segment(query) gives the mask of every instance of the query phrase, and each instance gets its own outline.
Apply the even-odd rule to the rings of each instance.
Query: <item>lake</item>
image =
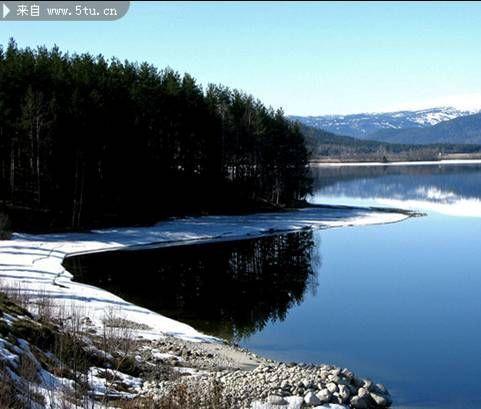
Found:
[[[203,331],[226,338],[263,355],[279,360],[334,364],[347,367],[359,374],[385,384],[394,396],[396,408],[481,408],[481,265],[481,165],[426,165],[421,166],[331,167],[313,167],[314,191],[310,201],[318,203],[396,207],[420,210],[427,215],[394,224],[322,230],[234,242],[86,255],[67,259],[65,264],[78,280],[108,289],[131,301],[190,324]],[[149,278],[147,288],[141,278]]]

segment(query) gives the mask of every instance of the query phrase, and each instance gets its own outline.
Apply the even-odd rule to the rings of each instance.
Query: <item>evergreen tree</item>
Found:
[[[162,71],[147,63],[138,64],[114,59],[108,61],[102,56],[64,54],[57,48],[19,49],[12,39],[5,49],[0,49],[0,201],[13,218],[14,228],[85,228],[90,226],[152,222],[166,216],[208,212],[234,212],[258,209],[262,207],[291,205],[304,198],[310,189],[307,152],[299,128],[288,121],[282,112],[272,110],[250,95],[218,85],[208,85],[205,92],[189,74],[181,75],[168,67]]]

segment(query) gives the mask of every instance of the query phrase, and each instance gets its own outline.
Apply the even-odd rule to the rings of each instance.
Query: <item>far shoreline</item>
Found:
[[[439,165],[460,165],[477,164],[481,164],[481,159],[441,159],[443,160],[423,161],[391,161],[393,162],[365,161],[350,162],[342,161],[310,161],[309,165],[317,167],[337,167],[360,166],[416,166]]]

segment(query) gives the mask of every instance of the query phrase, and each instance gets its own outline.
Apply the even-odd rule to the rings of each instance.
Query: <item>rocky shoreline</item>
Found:
[[[131,332],[138,324],[124,319],[114,318],[105,319],[102,332],[98,333],[88,316],[79,315],[77,310],[54,315],[48,305],[36,306],[37,314],[32,314],[19,304],[23,299],[0,292],[0,407],[17,408],[79,409],[85,407],[127,409],[252,409],[355,408],[364,409],[388,407],[393,402],[385,386],[355,376],[351,371],[330,365],[313,365],[277,362],[257,355],[244,349],[216,340],[198,342],[167,336],[152,340],[137,337]]]
[[[158,400],[173,390],[174,385],[183,382],[201,386],[213,382],[217,383],[233,409],[253,409],[352,408],[364,409],[389,407],[393,402],[387,389],[382,384],[376,384],[370,380],[357,377],[353,372],[345,368],[339,368],[332,365],[311,365],[296,363],[286,363],[278,362],[261,357],[243,349],[228,344],[194,343],[169,337],[164,340],[154,341],[142,347],[143,354],[141,359],[149,364],[170,366],[183,375],[170,380],[145,381],[138,395]]]

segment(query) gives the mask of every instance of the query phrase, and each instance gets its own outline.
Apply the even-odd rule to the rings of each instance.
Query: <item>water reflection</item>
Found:
[[[263,329],[268,322],[284,320],[289,309],[302,302],[306,293],[314,294],[317,288],[316,272],[320,267],[320,260],[310,231],[237,242],[229,242],[137,251],[122,251],[73,257],[65,261],[66,268],[73,273],[76,280],[104,288],[128,300],[181,321],[194,324],[196,328],[211,334],[236,341]]]
[[[387,385],[393,394],[397,407],[449,409],[480,409],[481,349],[478,341],[481,336],[480,259],[478,240],[481,234],[481,224],[470,219],[431,213],[427,217],[413,218],[401,223],[354,228],[332,229],[244,241],[139,251],[96,254],[66,259],[66,267],[78,280],[105,288],[131,301],[192,325],[199,330],[237,341],[251,350],[274,359],[289,361],[326,362],[348,367],[362,376],[368,376]],[[479,217],[481,213],[481,166],[446,166],[313,168],[316,192],[311,200],[323,203],[370,204],[406,207],[448,214]],[[322,272],[319,259],[322,234]]]
[[[139,251],[86,255],[66,260],[67,268],[78,280],[105,288],[131,301],[193,325],[197,329],[229,339],[239,340],[242,346],[268,357],[285,361],[326,362],[348,367],[362,376],[368,376],[388,386],[399,408],[480,409],[481,349],[479,342],[481,335],[481,276],[478,272],[481,261],[478,242],[481,232],[481,224],[467,218],[430,213],[427,217],[414,218],[395,224],[325,230],[244,241]],[[391,205],[464,216],[481,214],[481,166],[446,166],[313,168],[316,192],[311,200],[324,203]],[[319,259],[322,234],[322,272]]]
[[[481,166],[477,164],[465,165],[395,166],[380,166],[370,167],[360,166],[338,167],[312,167],[315,191],[310,200],[316,203],[350,203],[399,207],[438,213],[455,216],[481,217]]]

